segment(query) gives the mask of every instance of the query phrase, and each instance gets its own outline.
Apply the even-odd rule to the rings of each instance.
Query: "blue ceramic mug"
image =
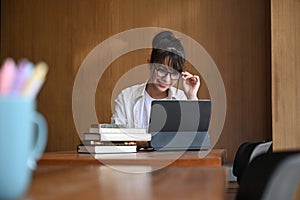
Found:
[[[32,171],[35,169],[36,162],[41,156],[45,149],[47,141],[47,124],[43,116],[36,111],[36,104],[34,100],[14,97],[0,97],[0,199],[13,199],[22,197],[27,191],[31,182]]]

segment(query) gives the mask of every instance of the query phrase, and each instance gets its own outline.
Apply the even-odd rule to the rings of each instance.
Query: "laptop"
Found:
[[[150,144],[154,150],[206,150],[210,148],[210,140],[208,131],[211,113],[211,100],[155,100],[152,101],[148,131],[152,136]]]

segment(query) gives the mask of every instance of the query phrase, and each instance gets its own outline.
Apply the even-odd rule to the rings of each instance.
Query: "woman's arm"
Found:
[[[120,124],[127,124],[125,109],[125,104],[124,97],[122,93],[120,93],[115,101],[114,110],[114,111],[113,115],[111,119],[111,123]]]

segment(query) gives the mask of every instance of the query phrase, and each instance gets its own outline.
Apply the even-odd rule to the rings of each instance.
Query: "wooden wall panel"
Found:
[[[245,141],[254,140],[266,140],[271,138],[270,59],[270,27],[269,0],[232,0],[228,1],[218,0],[213,1],[207,0],[168,0],[164,1],[156,0],[151,1],[145,0],[66,0],[62,1],[56,0],[25,0],[2,0],[1,31],[1,58],[11,56],[15,58],[26,57],[34,61],[44,60],[49,64],[50,68],[47,81],[38,98],[39,110],[46,116],[49,126],[49,139],[47,151],[66,150],[75,149],[79,139],[75,129],[72,114],[72,88],[76,74],[83,60],[93,48],[110,36],[129,29],[148,26],[170,28],[190,36],[200,43],[207,51],[216,63],[224,81],[227,97],[227,114],[224,129],[216,147],[228,149],[228,161],[232,160],[239,144]],[[141,50],[126,54],[113,62],[105,72],[99,82],[96,97],[96,108],[99,121],[109,122],[111,114],[111,95],[115,86],[124,73],[130,70],[134,67],[145,63],[149,56],[149,50]],[[209,93],[204,81],[198,96],[202,98],[209,98]],[[194,70],[193,66],[189,66],[190,70]]]
[[[295,149],[300,150],[300,108],[299,104],[300,100],[300,83],[299,79],[300,75],[300,37],[299,39],[300,31],[300,0],[289,0],[285,1],[275,0],[271,2],[271,19],[272,41],[272,103],[273,149],[274,151],[295,150]],[[300,199],[300,183],[293,199]]]
[[[300,108],[299,104],[300,100],[300,83],[299,79],[300,75],[300,40],[299,36],[300,32],[300,1],[294,0],[290,0],[286,1],[272,1],[272,109],[273,115],[272,119],[273,123],[273,128],[274,150],[295,149],[295,148],[300,149]]]

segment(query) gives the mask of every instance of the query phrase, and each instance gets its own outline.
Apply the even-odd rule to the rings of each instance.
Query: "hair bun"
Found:
[[[154,37],[154,38],[152,42],[152,47],[155,48],[164,48],[164,45],[161,44],[169,43],[166,41],[171,41],[175,39],[175,38],[174,34],[170,31],[163,31],[159,33]]]

